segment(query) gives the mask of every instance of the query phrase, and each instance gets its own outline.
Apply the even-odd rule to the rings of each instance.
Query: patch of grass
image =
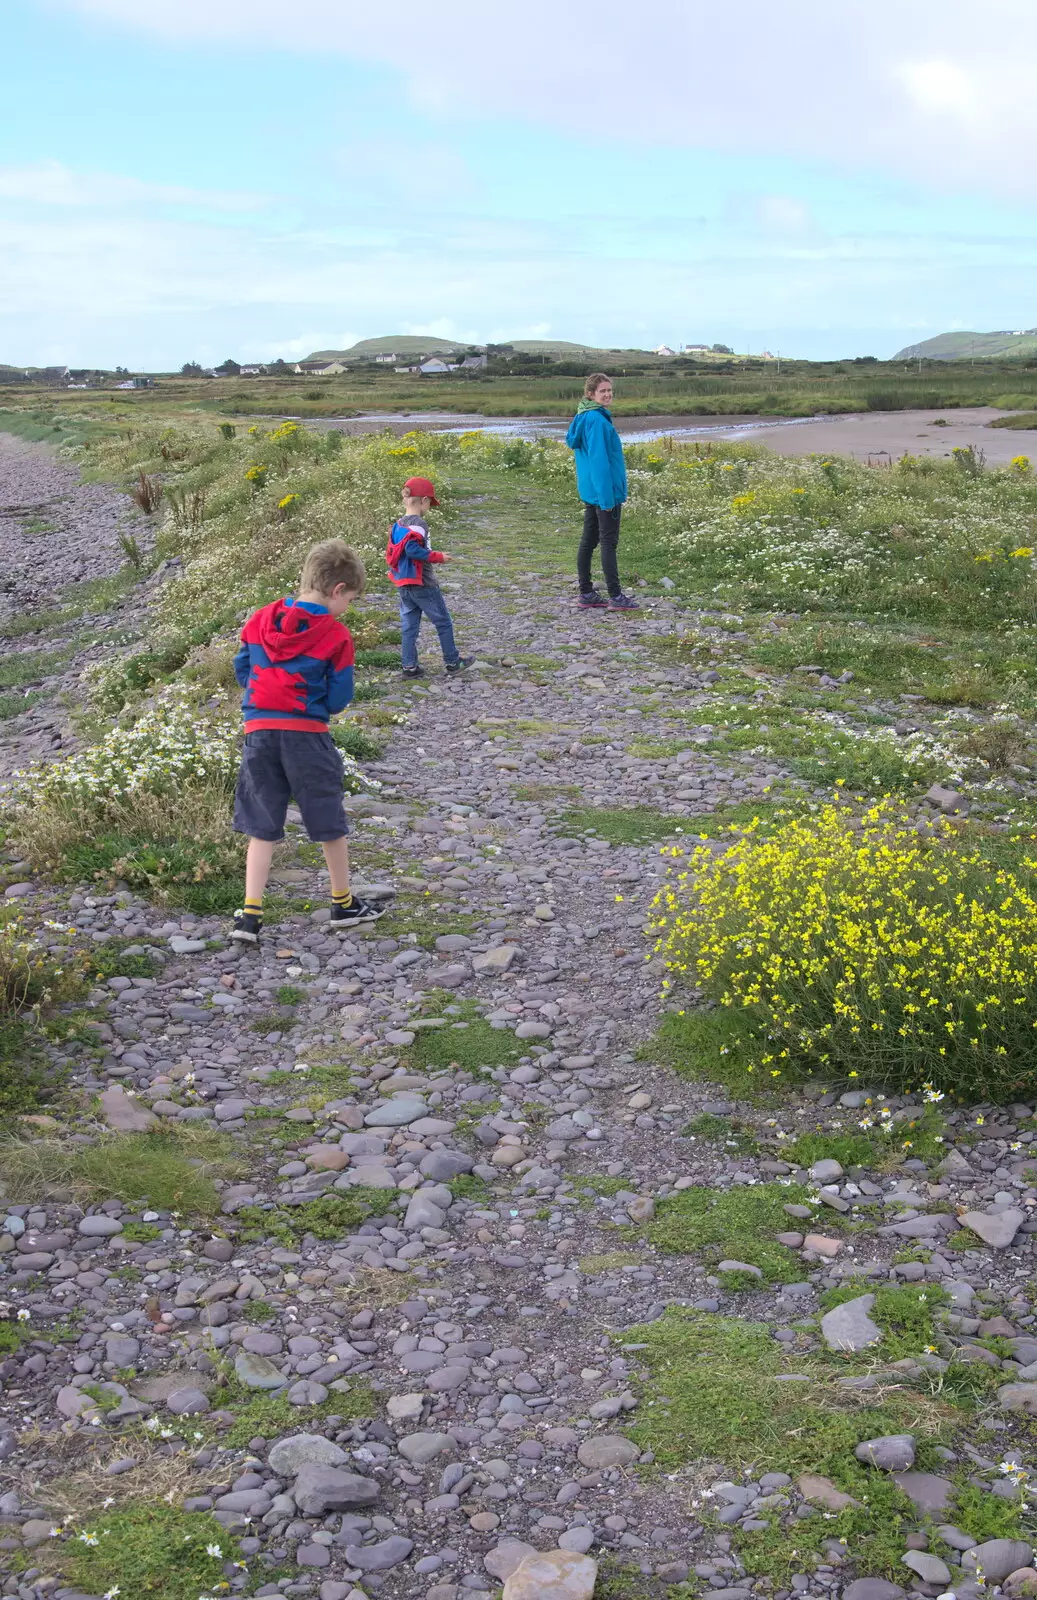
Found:
[[[247,1322],[261,1324],[274,1319],[278,1314],[278,1309],[268,1301],[260,1299],[246,1301],[239,1311],[240,1318]]]
[[[614,1177],[603,1174],[585,1174],[572,1178],[572,1186],[587,1193],[602,1196],[614,1196],[630,1186],[630,1180],[619,1177]]]
[[[275,1238],[290,1248],[308,1235],[321,1240],[341,1238],[371,1217],[385,1215],[396,1203],[397,1191],[358,1186],[350,1191],[327,1194],[296,1207],[276,1207],[268,1211],[258,1207],[244,1207],[235,1213],[235,1222],[244,1227],[246,1238]]]
[[[477,1203],[488,1199],[492,1192],[486,1181],[472,1173],[458,1175],[448,1181],[447,1186],[455,1200],[463,1200]]]
[[[72,612],[53,609],[45,611],[20,613],[4,619],[0,624],[0,638],[15,638],[38,632],[49,632],[71,618]]]
[[[58,1139],[8,1140],[0,1144],[0,1172],[8,1197],[18,1203],[32,1203],[60,1193],[87,1204],[112,1197],[158,1210],[174,1210],[191,1217],[212,1217],[219,1212],[219,1199],[213,1179],[235,1177],[243,1169],[229,1137],[197,1124],[183,1124],[144,1133],[104,1135],[90,1145],[71,1144]]]
[[[729,1470],[812,1472],[827,1476],[862,1504],[830,1518],[818,1517],[783,1531],[774,1523],[769,1529],[738,1536],[738,1550],[749,1572],[782,1581],[823,1559],[824,1540],[844,1539],[859,1571],[876,1575],[896,1574],[906,1533],[917,1525],[917,1513],[889,1477],[857,1463],[852,1452],[860,1439],[907,1431],[921,1439],[920,1466],[926,1462],[926,1441],[940,1442],[949,1430],[945,1414],[938,1402],[904,1386],[892,1386],[871,1392],[839,1388],[843,1367],[827,1367],[809,1356],[786,1356],[765,1325],[671,1308],[657,1322],[623,1332],[622,1339],[640,1346],[639,1357],[649,1373],[636,1423],[628,1430],[641,1449],[651,1449],[663,1471],[700,1461],[722,1461]],[[810,1383],[780,1381],[785,1371],[808,1375]]]
[[[0,689],[6,689],[39,682],[43,678],[54,674],[68,658],[67,652],[23,652],[11,655],[0,662]]]
[[[767,1282],[794,1282],[802,1277],[802,1265],[796,1256],[771,1238],[790,1226],[783,1207],[790,1203],[805,1203],[809,1191],[796,1185],[785,1186],[773,1183],[715,1191],[707,1188],[690,1188],[660,1200],[654,1220],[647,1225],[648,1238],[662,1253],[676,1255],[702,1253],[709,1264],[714,1265],[722,1259],[735,1259],[760,1268]]]
[[[462,1027],[452,1025],[445,1028],[419,1031],[414,1042],[407,1050],[407,1061],[415,1071],[431,1073],[444,1070],[456,1064],[458,1069],[480,1076],[500,1066],[513,1065],[527,1050],[525,1042],[517,1040],[509,1029],[494,1029],[481,1015],[475,1005],[470,1003],[462,1006],[458,1015],[451,1021],[466,1024]],[[474,1104],[472,1110],[479,1111],[479,1104]]]
[[[425,949],[433,949],[436,938],[449,933],[470,935],[475,927],[474,915],[447,910],[437,902],[432,891],[423,896],[416,897],[400,894],[392,903],[384,918],[377,925],[377,938],[392,937],[399,939],[413,933],[419,945]]]
[[[742,1060],[731,1046],[747,1031],[741,1024],[741,1017],[730,1009],[703,1009],[677,1011],[665,1013],[653,1038],[641,1047],[640,1054],[669,1066],[682,1078],[724,1085],[739,1099],[754,1098],[760,1099],[771,1094],[770,1080],[748,1078]]]
[[[224,1447],[240,1449],[246,1447],[252,1438],[270,1439],[297,1432],[302,1428],[311,1431],[327,1417],[336,1416],[348,1420],[374,1417],[378,1409],[373,1392],[362,1380],[351,1383],[347,1392],[334,1391],[329,1399],[312,1408],[292,1405],[283,1394],[261,1394],[245,1389],[232,1378],[225,1389],[214,1389],[212,1399],[220,1408],[234,1410],[235,1418],[229,1429],[219,1435]]]
[[[160,963],[146,952],[127,956],[126,949],[139,941],[114,939],[104,944],[93,947],[87,952],[88,964],[94,976],[103,980],[116,976],[137,977],[153,977],[160,969]]]
[[[701,1138],[712,1144],[719,1145],[740,1155],[757,1154],[760,1146],[754,1136],[740,1124],[727,1118],[707,1113],[703,1113],[687,1123],[682,1130],[682,1136]]]
[[[74,1532],[63,1545],[47,1547],[48,1560],[80,1591],[99,1595],[115,1587],[128,1596],[155,1596],[165,1600],[197,1600],[200,1594],[216,1592],[223,1583],[223,1564],[240,1559],[239,1543],[216,1518],[207,1513],[187,1513],[159,1502],[104,1514],[99,1520],[88,1522],[82,1530],[86,1540]],[[221,1551],[218,1556],[206,1553],[209,1545]]]
[[[229,914],[240,904],[243,876],[243,845],[228,830],[225,836],[215,840],[191,837],[141,840],[130,835],[105,833],[68,843],[52,866],[64,881],[109,883],[120,880],[162,902],[201,915]]]
[[[306,991],[295,984],[283,984],[275,991],[275,997],[278,1003],[283,1006],[294,1007],[299,1005],[306,997]]]
[[[137,1222],[124,1223],[121,1238],[127,1240],[138,1243],[151,1243],[161,1238],[162,1230],[151,1223]]]
[[[934,1313],[949,1300],[946,1291],[931,1283],[895,1285],[886,1283],[875,1288],[875,1302],[870,1315],[884,1332],[878,1351],[888,1361],[918,1357],[927,1345],[935,1346],[937,1340]],[[858,1297],[865,1292],[860,1283],[844,1285],[826,1292],[821,1298],[825,1311]]]
[[[627,1267],[635,1267],[643,1264],[643,1257],[633,1252],[613,1251],[587,1255],[579,1260],[578,1265],[580,1271],[589,1276],[598,1276]]]
[[[686,829],[686,819],[663,814],[651,808],[638,806],[628,808],[586,807],[572,807],[564,813],[557,826],[557,830],[562,836],[575,837],[590,834],[614,846],[652,843],[668,839]]]
[[[384,747],[381,742],[374,738],[354,721],[340,721],[333,724],[331,728],[332,737],[338,748],[358,761],[379,761],[384,753]]]

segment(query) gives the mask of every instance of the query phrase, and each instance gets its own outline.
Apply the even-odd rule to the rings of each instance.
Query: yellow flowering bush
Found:
[[[728,1048],[742,1051],[746,1070],[764,1077],[858,1075],[872,1083],[905,1089],[925,1084],[975,1098],[1004,1099],[1033,1084],[1037,1028],[1037,897],[1029,860],[1014,872],[992,865],[973,850],[960,850],[951,824],[921,836],[892,802],[882,802],[862,816],[836,805],[790,820],[765,837],[755,822],[721,855],[704,846],[679,859],[654,904],[659,950],[674,980],[693,983],[739,1020]]]

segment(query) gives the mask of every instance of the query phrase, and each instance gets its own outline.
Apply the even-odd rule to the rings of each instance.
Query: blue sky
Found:
[[[617,346],[708,341],[806,356],[884,355],[945,328],[1037,325],[1037,176],[1033,169],[1037,16],[1019,0],[844,0],[727,0],[722,15],[701,0],[526,0],[522,9],[489,7],[481,0],[395,0],[392,8],[334,0],[5,0],[2,25],[4,92],[0,110],[0,361],[168,368],[190,359],[291,357],[384,333],[430,331],[475,340],[549,336]]]

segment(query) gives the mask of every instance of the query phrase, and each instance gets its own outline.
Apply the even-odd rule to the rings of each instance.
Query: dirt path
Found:
[[[446,680],[425,637],[426,682],[388,699],[408,718],[377,765],[381,796],[353,805],[358,876],[396,887],[394,912],[355,940],[330,938],[313,849],[300,839],[279,886],[298,903],[254,955],[226,945],[224,922],[167,912],[128,893],[62,892],[24,877],[7,888],[36,925],[51,917],[121,951],[127,966],[95,991],[93,1042],[61,1051],[74,1085],[102,1101],[113,1126],[223,1135],[241,1163],[207,1219],[154,1195],[74,1205],[58,1184],[12,1206],[0,1264],[4,1293],[42,1333],[74,1314],[74,1339],[23,1343],[3,1360],[6,1550],[39,1554],[72,1468],[95,1465],[78,1489],[77,1528],[99,1514],[98,1483],[121,1503],[166,1491],[237,1540],[258,1594],[451,1600],[492,1592],[530,1549],[588,1553],[600,1564],[598,1595],[661,1600],[687,1579],[724,1600],[839,1594],[849,1556],[822,1520],[827,1490],[791,1482],[782,1427],[733,1485],[729,1462],[694,1445],[653,1472],[653,1417],[664,1393],[699,1427],[694,1390],[650,1374],[667,1306],[721,1312],[761,1331],[779,1371],[817,1392],[829,1344],[818,1325],[822,1294],[857,1273],[862,1291],[907,1282],[953,1283],[964,1338],[974,1290],[996,1285],[1009,1376],[1037,1356],[1031,1304],[1018,1293],[1032,1247],[941,1254],[941,1201],[989,1206],[995,1196],[1030,1197],[1018,1108],[950,1181],[929,1183],[923,1163],[908,1161],[898,1178],[799,1171],[767,1141],[770,1111],[742,1108],[638,1054],[659,1022],[659,978],[644,931],[664,864],[628,809],[646,807],[659,829],[762,793],[774,770],[748,757],[631,755],[630,744],[668,738],[672,708],[710,692],[711,674],[660,662],[650,643],[676,626],[673,607],[657,600],[637,619],[575,612],[565,579],[571,535],[556,506],[501,484],[469,495],[448,585],[461,645],[481,662],[463,681]],[[718,1274],[715,1251],[663,1249],[655,1224],[682,1191],[706,1188],[725,1202],[792,1179],[831,1187],[806,1208],[819,1239],[784,1234],[791,1267],[768,1280]],[[928,1260],[893,1265],[906,1241],[864,1216],[853,1247],[823,1222],[868,1195],[885,1224],[906,1214],[930,1219]],[[855,1126],[857,1097],[788,1098],[779,1115],[790,1138],[829,1116]],[[359,1195],[391,1205],[350,1226],[319,1226],[313,1206]],[[723,1356],[737,1437],[740,1384],[755,1381],[745,1353]],[[771,1527],[775,1556],[747,1571],[739,1549]],[[977,1481],[992,1485],[1004,1441],[968,1462]],[[4,1594],[81,1594],[22,1575]],[[61,1109],[56,1115],[93,1139],[97,1123]],[[852,1600],[889,1600],[902,1591],[872,1585]],[[580,1594],[541,1581],[522,1596]],[[806,1542],[789,1575],[791,1539]]]

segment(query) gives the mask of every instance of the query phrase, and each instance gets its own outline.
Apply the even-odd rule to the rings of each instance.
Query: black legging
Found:
[[[594,549],[600,545],[600,558],[603,576],[610,597],[615,598],[622,593],[618,571],[617,552],[622,505],[606,508],[585,503],[582,537],[577,551],[577,571],[581,592],[586,593],[592,591],[591,560]]]

